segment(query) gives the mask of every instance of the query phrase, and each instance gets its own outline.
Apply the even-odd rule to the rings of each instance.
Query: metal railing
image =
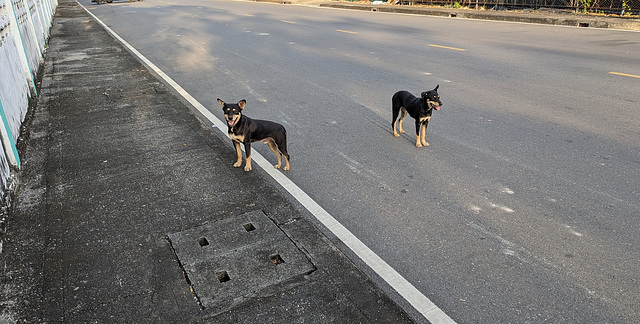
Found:
[[[452,7],[457,7],[480,8],[498,10],[511,10],[524,9],[543,10],[547,9],[564,10],[574,12],[585,12],[592,13],[613,14],[625,16],[636,16],[640,14],[640,0],[414,0],[414,4],[428,4]]]

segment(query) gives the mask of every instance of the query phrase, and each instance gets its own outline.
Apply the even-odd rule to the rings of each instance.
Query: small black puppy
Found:
[[[269,148],[276,154],[277,160],[276,169],[281,168],[282,158],[283,155],[285,159],[285,165],[283,170],[290,170],[289,156],[286,145],[286,131],[283,125],[274,122],[262,120],[252,119],[241,114],[246,104],[246,100],[241,100],[236,104],[228,104],[218,98],[217,101],[222,107],[224,115],[228,125],[228,133],[234,144],[237,156],[237,160],[233,167],[240,167],[242,164],[242,156],[240,144],[244,144],[246,157],[246,161],[244,171],[251,171],[251,142],[261,141],[268,144]]]
[[[392,98],[392,127],[394,136],[399,137],[404,131],[402,127],[403,120],[408,113],[411,117],[415,119],[416,133],[416,147],[429,146],[425,139],[426,130],[432,114],[433,109],[439,110],[442,104],[438,92],[439,84],[432,90],[422,92],[419,99],[407,91],[402,90],[395,93]],[[396,131],[396,121],[400,115],[398,122],[398,131]]]

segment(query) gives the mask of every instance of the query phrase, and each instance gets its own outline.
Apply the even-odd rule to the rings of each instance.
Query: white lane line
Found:
[[[259,152],[255,151],[252,154],[252,159],[308,210],[319,221],[328,229],[395,290],[431,323],[438,324],[455,324],[454,321],[374,252],[318,204],[293,182],[276,169]],[[76,0],[103,28],[135,55],[150,69],[161,77],[165,82],[171,86],[222,132],[228,136],[224,130],[226,125],[209,111],[178,84],[117,34]]]
[[[252,153],[253,160],[271,176],[297,200],[319,221],[349,248],[364,262],[383,279],[429,321],[434,324],[447,323],[455,323],[455,322],[388,264],[318,204],[294,183],[271,165],[265,158],[258,154],[254,157]]]

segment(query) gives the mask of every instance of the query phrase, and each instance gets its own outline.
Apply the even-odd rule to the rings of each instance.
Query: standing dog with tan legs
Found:
[[[228,104],[218,98],[217,101],[222,107],[225,119],[228,126],[228,134],[234,144],[237,156],[237,161],[232,165],[235,167],[242,167],[242,154],[240,145],[243,144],[245,149],[246,161],[244,171],[251,171],[251,142],[261,141],[267,144],[277,157],[276,169],[280,168],[282,164],[282,156],[285,160],[285,165],[283,169],[285,171],[290,169],[289,155],[287,151],[286,134],[285,128],[280,124],[271,121],[252,119],[242,114],[242,112],[246,105],[246,100],[241,100],[236,104]]]
[[[422,92],[419,99],[407,91],[402,90],[395,93],[392,98],[392,122],[393,136],[398,137],[405,132],[402,127],[402,123],[408,112],[411,117],[415,119],[416,135],[416,147],[428,146],[430,144],[425,140],[426,130],[434,109],[439,111],[442,104],[438,93],[439,85],[432,90]],[[396,129],[396,120],[399,126]]]

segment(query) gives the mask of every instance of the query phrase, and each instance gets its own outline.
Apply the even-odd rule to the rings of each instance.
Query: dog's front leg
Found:
[[[237,168],[241,166],[242,164],[242,154],[241,147],[239,142],[233,141],[235,148],[237,156],[237,161],[232,165]]]
[[[422,146],[429,146],[429,143],[425,141],[426,131],[429,120],[427,119],[428,120],[421,124],[421,139]]]
[[[244,143],[246,159],[244,170],[245,171],[250,171],[252,170],[251,161],[251,142],[247,142],[249,141],[245,142]]]
[[[415,123],[416,131],[416,147],[418,147],[418,148],[423,146],[421,142],[421,134],[420,134],[422,127],[422,123],[418,120],[417,119]]]

